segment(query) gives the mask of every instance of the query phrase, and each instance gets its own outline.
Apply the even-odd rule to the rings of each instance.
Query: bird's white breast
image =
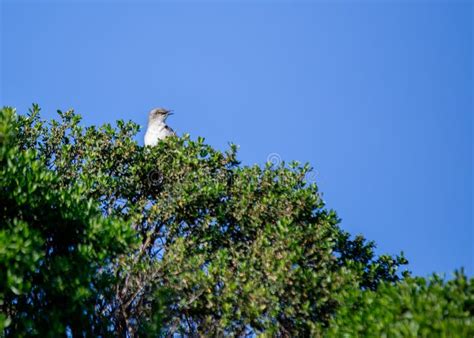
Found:
[[[153,146],[157,144],[159,140],[164,139],[165,137],[173,135],[170,131],[166,129],[166,125],[163,123],[159,124],[155,124],[149,125],[145,134],[144,141],[145,145]]]

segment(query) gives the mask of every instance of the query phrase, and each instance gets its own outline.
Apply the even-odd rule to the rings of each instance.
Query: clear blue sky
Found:
[[[395,254],[403,250],[411,263],[409,267],[415,274],[426,275],[434,271],[449,273],[462,265],[473,275],[473,119],[473,2],[383,1],[318,2],[300,1],[163,2],[139,1],[119,2],[68,1],[60,2],[3,0],[1,20],[1,73],[0,104],[14,106],[22,114],[34,101],[41,105],[47,118],[53,117],[56,109],[74,108],[83,115],[85,124],[100,124],[118,119],[131,119],[145,126],[147,111],[158,105],[174,109],[176,114],[168,120],[178,132],[205,137],[208,143],[223,150],[229,141],[240,145],[240,157],[244,164],[264,163],[270,153],[278,153],[283,159],[310,162],[317,170],[316,178],[328,206],[335,209],[343,220],[342,227],[354,235],[360,233],[378,244],[377,252]]]

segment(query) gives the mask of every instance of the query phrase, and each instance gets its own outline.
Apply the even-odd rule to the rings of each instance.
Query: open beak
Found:
[[[167,112],[167,116],[175,114],[171,111],[173,110],[171,110]]]

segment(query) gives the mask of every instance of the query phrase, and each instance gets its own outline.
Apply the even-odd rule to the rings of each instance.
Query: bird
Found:
[[[149,112],[147,129],[144,138],[144,142],[145,146],[154,146],[161,140],[169,136],[176,136],[176,132],[166,124],[166,120],[169,116],[173,114],[170,110],[163,108],[155,108]]]

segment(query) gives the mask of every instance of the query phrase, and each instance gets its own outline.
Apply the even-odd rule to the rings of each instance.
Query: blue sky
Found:
[[[145,126],[147,112],[153,107],[162,106],[176,110],[169,122],[180,134],[189,132],[194,139],[201,135],[217,149],[225,149],[229,141],[240,145],[240,158],[244,164],[263,164],[271,153],[277,153],[282,159],[309,162],[316,168],[316,180],[329,207],[338,211],[344,229],[355,235],[360,233],[377,243],[377,252],[395,254],[403,250],[410,261],[409,267],[415,274],[426,275],[434,271],[449,273],[463,265],[471,276],[474,272],[472,110],[473,75],[472,2],[466,1],[380,1],[345,1],[331,2],[289,1],[165,2],[21,1],[3,0],[1,10],[1,72],[0,105],[15,106],[21,114],[34,102],[39,103],[47,118],[53,118],[55,110],[73,108],[84,117],[84,124],[100,124],[120,119],[131,119]]]

